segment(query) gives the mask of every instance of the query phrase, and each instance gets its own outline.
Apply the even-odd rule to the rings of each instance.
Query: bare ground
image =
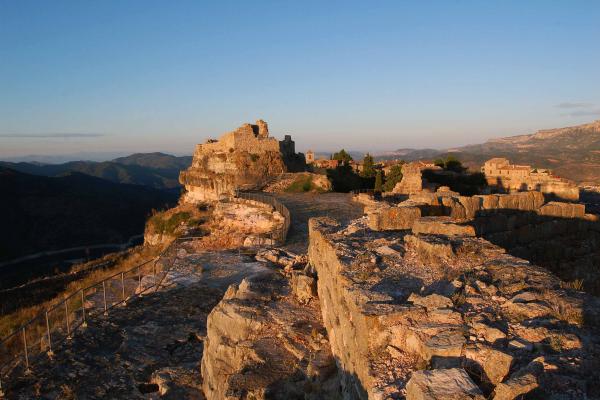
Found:
[[[292,221],[285,248],[296,253],[305,253],[308,248],[308,220],[313,217],[318,217],[327,216],[344,223],[359,217],[363,215],[363,205],[352,201],[352,195],[344,193],[275,193],[272,195],[279,200],[289,209]]]

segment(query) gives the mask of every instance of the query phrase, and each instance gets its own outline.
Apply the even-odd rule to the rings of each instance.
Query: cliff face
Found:
[[[507,254],[500,248],[483,239],[461,234],[460,228],[451,235],[412,232],[408,230],[392,232],[371,231],[362,219],[343,227],[328,219],[312,219],[310,225],[309,257],[318,274],[318,293],[324,322],[340,372],[344,399],[382,399],[395,398],[420,399],[483,399],[485,395],[498,399],[512,399],[535,390],[543,399],[559,393],[567,398],[578,398],[584,393],[596,393],[598,378],[592,370],[600,354],[598,338],[594,333],[598,326],[598,299],[578,292],[561,289],[558,279],[546,270]]]
[[[280,142],[269,136],[268,125],[260,119],[255,125],[245,124],[233,131],[225,134],[217,141],[211,140],[204,144],[197,145],[195,150],[191,167],[180,174],[180,182],[185,186],[186,192],[183,198],[185,202],[193,203],[218,200],[232,195],[236,189],[250,189],[259,188],[265,184],[272,178],[286,171],[285,156],[293,153],[293,143],[289,137],[284,141]]]

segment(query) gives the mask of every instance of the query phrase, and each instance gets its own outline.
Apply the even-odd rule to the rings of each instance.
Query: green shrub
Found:
[[[155,232],[163,234],[172,235],[177,227],[181,225],[182,222],[190,222],[191,216],[191,212],[178,212],[166,218],[163,213],[158,213],[154,215],[150,218],[149,222]]]
[[[294,193],[305,192],[309,192],[313,190],[319,190],[313,183],[312,176],[308,175],[307,177],[303,175],[296,178],[285,190],[287,192]]]

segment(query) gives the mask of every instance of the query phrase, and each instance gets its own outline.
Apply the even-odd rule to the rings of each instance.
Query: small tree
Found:
[[[375,181],[374,190],[376,193],[381,193],[382,191],[382,172],[381,170],[377,170],[376,173]]]
[[[459,172],[459,173],[464,171],[465,169],[462,165],[462,164],[458,159],[453,156],[448,156],[445,163],[445,169],[449,171]]]
[[[385,183],[383,186],[384,191],[389,192],[393,190],[397,183],[401,181],[403,176],[402,171],[402,166],[403,162],[400,164],[394,165],[390,170],[389,174],[386,176]]]
[[[443,168],[445,168],[445,161],[443,159],[439,158],[435,160],[434,161],[434,165]]]
[[[372,156],[368,153],[364,156],[363,163],[363,167],[360,175],[363,177],[370,178],[374,177],[376,173],[374,166],[374,161]]]
[[[350,161],[352,161],[353,160],[349,153],[348,153],[343,149],[340,150],[340,151],[333,154],[332,157],[333,160],[340,160],[344,165],[348,165]]]

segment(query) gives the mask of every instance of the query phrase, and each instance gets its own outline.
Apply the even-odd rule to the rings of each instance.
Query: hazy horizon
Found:
[[[0,154],[0,160],[36,154],[46,156],[85,153],[130,153],[159,151],[174,154],[191,154],[194,145],[261,118],[267,121],[275,138],[291,133],[300,151],[345,149],[376,152],[405,148],[448,148],[483,142],[491,138],[531,133],[541,129],[576,125],[600,119],[600,23],[600,3],[590,1],[485,3],[465,1],[418,3],[379,2],[375,4],[355,2],[252,3],[146,2],[5,1],[0,3]]]

